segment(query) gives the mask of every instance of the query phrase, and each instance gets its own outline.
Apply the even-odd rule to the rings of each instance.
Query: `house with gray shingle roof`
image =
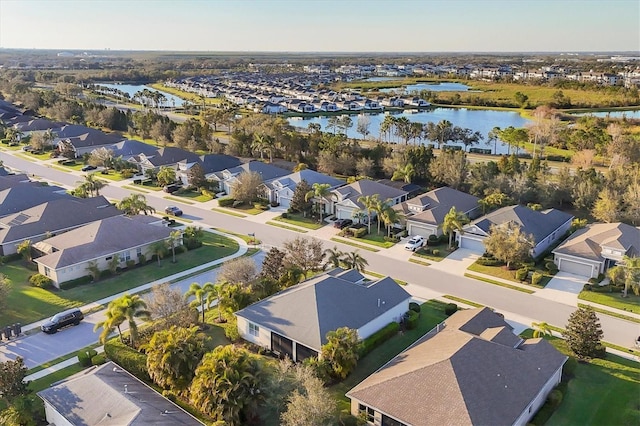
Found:
[[[352,219],[356,211],[364,211],[366,207],[358,200],[362,196],[367,196],[378,195],[380,201],[389,200],[391,205],[395,205],[407,199],[408,192],[368,179],[362,179],[347,185],[343,186],[332,191],[331,210],[335,215],[337,219]]]
[[[110,361],[102,365],[81,372],[37,393],[44,403],[46,419],[50,425],[77,425],[148,426],[201,426],[203,423],[157,392],[114,362]]]
[[[322,346],[326,343],[326,334],[341,327],[347,327],[357,330],[359,338],[364,339],[393,321],[399,322],[408,309],[411,296],[389,276],[375,281],[370,281],[357,271],[336,269],[284,290],[249,306],[235,313],[240,336],[281,356],[288,356],[296,362],[319,354]]]
[[[463,212],[469,219],[475,219],[480,213],[480,208],[477,197],[448,187],[442,187],[418,196],[396,205],[394,208],[404,219],[407,231],[409,235],[420,235],[426,237],[433,235],[442,235],[442,225],[445,216],[454,206],[458,212]]]
[[[121,215],[110,217],[90,223],[73,230],[39,242],[34,245],[34,249],[43,255],[34,259],[38,266],[38,272],[52,279],[55,285],[88,275],[88,267],[91,262],[95,262],[100,270],[107,270],[114,256],[119,258],[119,267],[126,267],[127,261],[132,260],[138,264],[142,254],[147,259],[151,259],[153,254],[151,247],[155,242],[168,240],[172,229],[165,226],[161,220],[153,216],[141,215],[130,217]]]
[[[60,187],[54,186],[44,185],[40,182],[29,181],[28,177],[23,174],[0,176],[0,217],[7,216],[49,201],[63,198],[72,199],[71,195],[67,194],[65,189]]]
[[[157,147],[147,143],[135,140],[123,140],[107,148],[112,150],[114,159],[120,157],[127,162],[131,158],[137,155],[143,154],[148,155],[153,155],[158,149]]]
[[[188,186],[190,185],[190,171],[193,166],[197,164],[201,167],[205,177],[212,174],[226,169],[230,169],[238,166],[242,164],[242,160],[238,157],[222,154],[207,154],[205,155],[199,156],[197,161],[184,160],[177,163],[177,179],[182,181],[183,185]]]
[[[554,260],[560,271],[588,277],[596,277],[611,267],[619,264],[624,256],[635,257],[640,256],[640,229],[624,223],[596,223],[590,224],[574,233],[553,251]]]
[[[98,148],[103,147],[109,148],[112,145],[123,140],[123,137],[116,133],[106,133],[99,130],[79,125],[66,125],[55,132],[57,136],[53,143],[57,145],[59,151],[63,152],[67,150],[73,151],[76,157],[81,157],[84,153],[89,153]]]
[[[60,234],[94,221],[114,216],[122,215],[122,212],[115,207],[103,196],[83,199],[72,197],[64,197],[51,200],[7,216],[0,218],[0,255],[9,255],[17,252],[16,246],[26,240],[35,243],[53,235]]]
[[[285,176],[268,181],[263,183],[262,189],[266,197],[269,201],[279,203],[280,207],[288,208],[290,204],[297,185],[304,180],[310,186],[316,183],[321,184],[326,184],[330,185],[330,190],[338,187],[344,185],[345,181],[341,179],[335,178],[309,169],[305,169]]]
[[[561,380],[563,366],[568,358],[543,339],[520,339],[500,315],[487,308],[458,311],[445,321],[444,325],[429,333],[345,394],[351,399],[351,412],[354,416],[365,415],[369,424],[401,426],[480,425],[525,425],[543,404],[547,396]]]
[[[219,172],[214,172],[206,177],[218,182],[220,190],[225,191],[228,195],[232,195],[232,188],[238,177],[241,173],[250,172],[258,173],[261,177],[263,182],[269,181],[292,173],[288,170],[258,161],[251,161],[239,166],[226,169]]]
[[[517,224],[525,234],[529,234],[533,237],[534,247],[531,252],[532,257],[538,257],[553,244],[565,236],[571,225],[573,215],[554,209],[549,209],[541,211],[537,211],[521,205],[514,205],[501,208],[477,219],[463,227],[463,232],[456,232],[456,239],[459,243],[459,247],[469,249],[481,253],[485,252],[484,239],[489,236],[492,226],[501,226],[511,223]]]
[[[147,170],[157,170],[163,167],[170,167],[174,169],[178,168],[178,163],[185,161],[190,163],[197,162],[200,157],[196,154],[177,147],[164,147],[162,148],[157,148],[149,154],[144,153],[131,157],[128,161],[136,165],[139,170],[145,174]]]

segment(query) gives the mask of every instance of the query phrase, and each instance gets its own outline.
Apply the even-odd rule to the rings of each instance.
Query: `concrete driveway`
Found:
[[[536,296],[563,303],[573,306],[577,306],[579,293],[582,291],[584,284],[588,282],[588,277],[576,275],[564,272],[558,272],[545,287],[545,288],[534,293]]]
[[[468,249],[458,249],[440,262],[433,262],[428,268],[439,270],[458,275],[464,275],[468,267],[476,261],[480,256],[480,254]]]

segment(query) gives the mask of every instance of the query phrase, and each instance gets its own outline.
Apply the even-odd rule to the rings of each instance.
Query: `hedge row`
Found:
[[[228,197],[226,198],[222,198],[218,199],[218,205],[221,207],[226,207],[233,206],[236,200],[235,199],[235,198]]]
[[[104,346],[105,355],[111,360],[125,369],[135,376],[149,382],[150,380],[146,366],[147,356],[124,344],[116,337],[106,342]]]
[[[360,357],[363,357],[381,344],[397,334],[399,328],[399,324],[395,322],[392,322],[383,328],[362,341],[360,348]]]

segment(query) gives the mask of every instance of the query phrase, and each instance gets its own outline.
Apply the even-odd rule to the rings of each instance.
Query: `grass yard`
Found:
[[[536,288],[542,289],[546,286],[553,276],[548,273],[545,269],[536,265],[534,268],[533,272],[541,272],[543,275],[539,285],[533,285],[528,282],[521,282],[515,279],[515,274],[516,270],[508,270],[502,266],[489,266],[481,265],[475,262],[466,270],[485,274],[522,284]]]
[[[533,294],[534,291],[519,286],[507,284],[502,282],[471,274],[465,273],[464,276],[470,278],[484,282],[519,291],[524,292],[528,294]]]
[[[182,198],[186,198],[198,202],[205,202],[209,201],[213,199],[213,197],[209,195],[204,195],[199,192],[194,191],[190,190],[180,190],[172,195]]]
[[[374,245],[378,247],[385,248],[389,248],[395,245],[397,243],[390,241],[385,241],[386,233],[384,229],[379,232],[377,230],[372,228],[372,232],[362,237],[353,239],[357,240],[361,240],[369,244]]]
[[[226,214],[232,216],[239,217],[243,218],[248,216],[247,215],[235,212],[226,208],[211,208],[211,210],[216,212]]]
[[[73,375],[82,371],[87,368],[82,366],[78,363],[72,365],[59,370],[52,373],[39,379],[32,381],[29,385],[29,389],[34,392],[38,392],[43,390],[49,387],[54,383],[69,377]],[[40,402],[38,403],[42,404],[42,400],[39,398],[35,399]]]
[[[319,229],[324,226],[324,223],[319,223],[317,219],[309,217],[305,217],[299,213],[288,213],[286,218],[279,216],[273,219],[273,220],[286,223],[300,227],[314,230]]]
[[[16,261],[2,266],[2,272],[8,276],[12,283],[12,288],[8,295],[7,308],[0,313],[0,324],[11,324],[17,322],[28,324],[53,315],[62,310],[83,305],[103,298],[194,267],[234,253],[239,249],[238,243],[226,237],[216,234],[204,232],[203,247],[177,256],[177,263],[171,263],[171,254],[166,255],[160,266],[155,262],[151,262],[143,267],[138,267],[115,276],[90,284],[83,285],[66,290],[45,290],[31,286],[28,282],[28,277],[34,273],[24,267],[22,261]]]
[[[177,202],[189,205],[191,205],[196,204],[183,198],[174,196],[166,196],[162,198]]]
[[[628,297],[623,298],[621,293],[605,293],[590,291],[582,291],[579,295],[579,299],[596,303],[638,314],[640,314],[640,296],[634,295],[632,291],[628,291]]]
[[[444,311],[445,304],[434,300],[430,300],[421,305],[421,315],[419,319],[418,325],[415,329],[406,331],[393,337],[376,348],[359,361],[356,368],[345,380],[330,387],[330,390],[338,401],[340,410],[345,410],[349,411],[349,400],[345,397],[345,393],[355,386],[413,343],[441,322],[446,318]]]
[[[289,226],[278,222],[271,221],[267,221],[266,224],[284,229],[300,233],[307,233],[308,231],[293,226]]]
[[[413,256],[420,258],[429,260],[434,262],[438,262],[442,260],[452,253],[449,249],[448,243],[443,243],[438,245],[432,246],[425,246],[414,252]],[[434,250],[437,250],[438,255],[434,255]],[[431,253],[427,253],[427,249],[429,249]]]
[[[340,238],[335,237],[331,238],[331,242],[332,241],[351,246],[369,251],[376,252],[381,251],[376,248],[363,244],[359,244],[351,240],[344,238]]]
[[[640,363],[607,353],[606,359],[595,359],[588,363],[578,363],[575,372],[574,378],[569,382],[560,406],[546,423],[547,426],[562,425],[631,425],[640,423],[640,400],[639,396],[640,382]],[[561,352],[570,355],[564,340],[558,338],[548,337],[549,342]],[[530,329],[525,337],[531,337]]]

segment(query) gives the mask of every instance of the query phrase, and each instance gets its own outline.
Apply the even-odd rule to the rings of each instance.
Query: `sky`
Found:
[[[607,52],[640,52],[640,0],[185,0],[0,0],[0,48],[14,48],[103,50],[228,51],[323,52]]]

